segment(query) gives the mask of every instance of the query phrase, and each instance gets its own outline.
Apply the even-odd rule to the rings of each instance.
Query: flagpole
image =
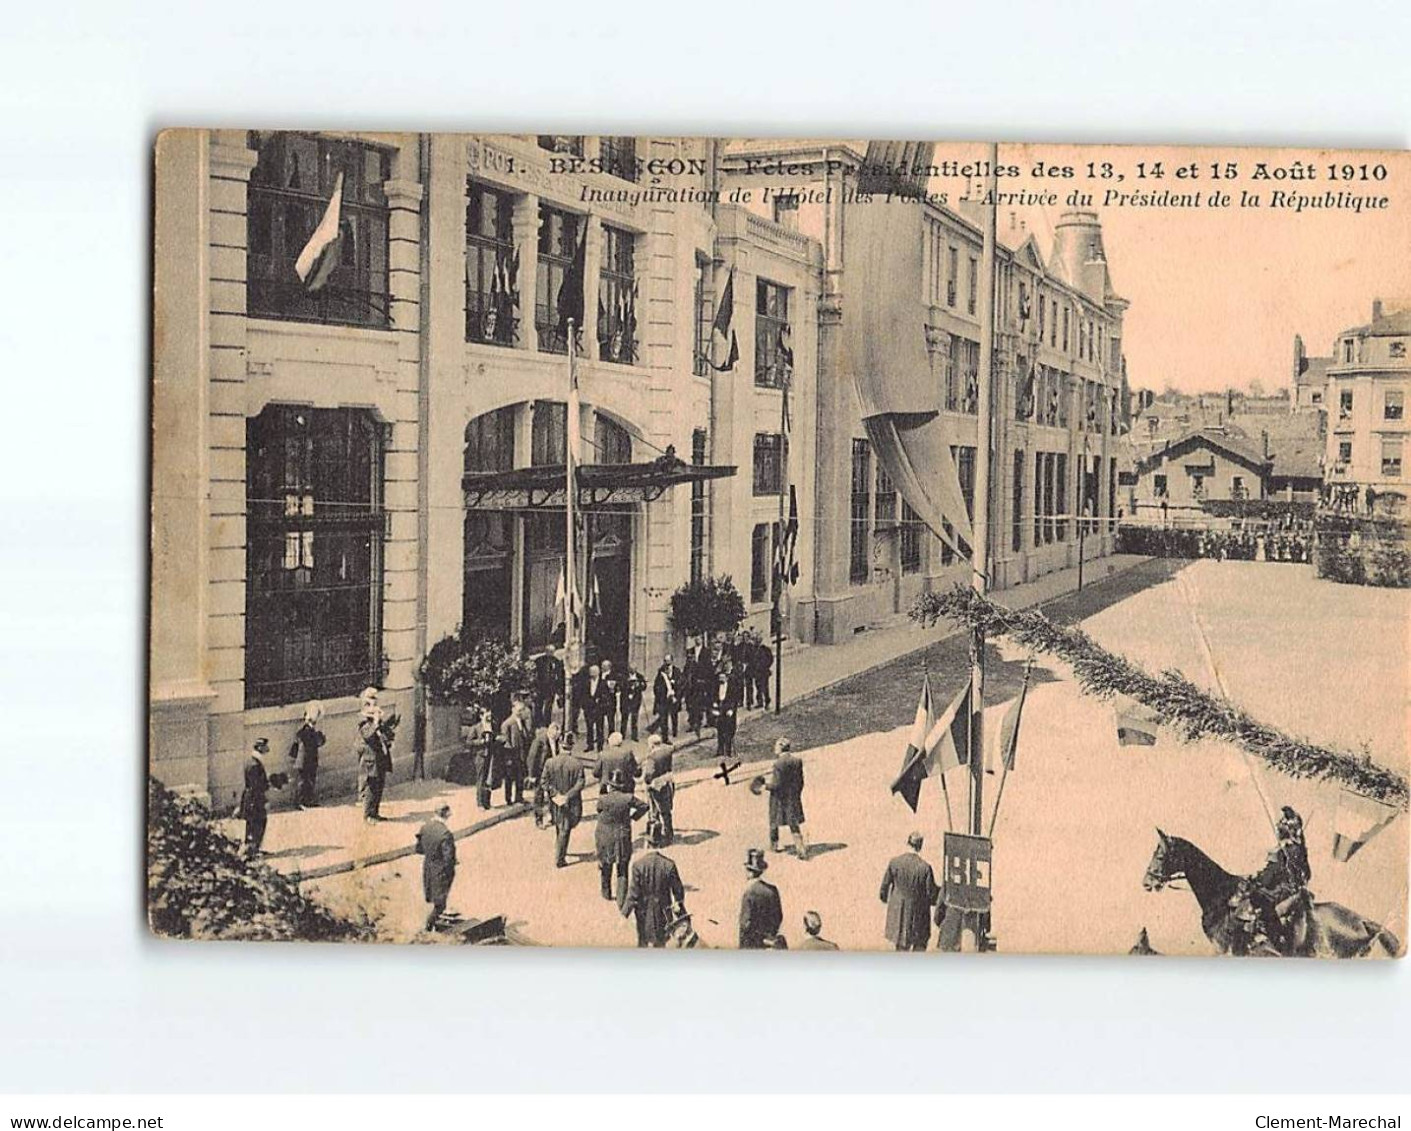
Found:
[[[997,791],[995,804],[991,815],[987,837],[992,837],[1000,808],[1004,789],[1013,759],[1009,755],[1009,751],[1004,751],[1005,756],[1003,770]],[[1020,708],[1022,711],[1023,697],[1026,693],[1034,658],[1031,655],[1026,665],[1023,684],[1021,688],[1021,699]],[[1016,717],[1016,724],[1013,741],[1017,744],[1018,726],[1020,719]]]
[[[973,560],[972,587],[977,595],[983,597],[989,586],[990,555],[991,459],[993,399],[994,314],[997,166],[997,144],[990,143],[986,176],[979,304],[979,373]],[[971,786],[970,832],[977,837],[984,835],[983,777],[983,717],[985,674],[985,633],[978,621],[971,638],[971,719],[968,756]],[[988,913],[977,913],[972,922],[977,949],[986,949]]]
[[[779,551],[785,535],[785,499],[787,492],[788,469],[787,386],[781,389],[780,444],[781,471],[774,562],[772,625],[774,632],[774,650],[775,654],[774,675],[775,679],[774,714],[779,714],[781,710],[782,686],[782,596],[784,585],[783,564]],[[786,383],[791,378],[789,373],[784,379]]]
[[[561,733],[569,733],[571,713],[570,701],[574,660],[574,596],[576,581],[574,560],[575,534],[576,471],[573,461],[573,436],[580,423],[571,418],[576,402],[574,391],[576,380],[575,369],[575,321],[570,318],[567,322],[567,369],[568,387],[565,404],[566,427],[565,432],[565,503],[566,527],[564,582],[565,634],[563,706],[564,715]]]

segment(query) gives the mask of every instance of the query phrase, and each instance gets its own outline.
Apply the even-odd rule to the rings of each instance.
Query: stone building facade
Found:
[[[1343,331],[1333,343],[1333,355],[1326,368],[1327,382],[1323,401],[1327,414],[1326,480],[1336,486],[1354,484],[1363,489],[1369,486],[1380,494],[1407,492],[1406,464],[1408,437],[1407,398],[1411,375],[1411,306],[1390,307],[1376,300],[1369,323]]]

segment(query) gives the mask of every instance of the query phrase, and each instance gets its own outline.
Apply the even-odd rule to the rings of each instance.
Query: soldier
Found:
[[[270,750],[266,737],[257,737],[243,770],[243,788],[239,802],[238,814],[245,822],[243,849],[246,858],[254,858],[260,854],[268,819],[268,791],[270,787],[281,788],[286,778],[281,774],[269,775],[264,760]]]
[[[612,877],[615,871],[618,876],[617,900],[620,906],[625,905],[632,850],[632,822],[647,813],[647,805],[632,794],[630,781],[621,769],[613,769],[606,780],[607,792],[599,799],[595,832],[595,844],[599,865],[602,895],[604,899],[613,900]]]
[[[647,839],[649,844],[657,847],[670,846],[674,840],[674,820],[673,816],[675,787],[673,773],[674,753],[671,747],[663,742],[659,735],[650,734],[647,741],[648,749],[643,765],[642,774],[649,806]]]
[[[543,777],[550,799],[550,816],[556,832],[555,845],[555,865],[560,868],[566,866],[567,850],[572,829],[582,820],[582,794],[585,784],[584,765],[573,755],[574,735],[562,735],[559,753],[549,758],[544,767]]]
[[[882,881],[879,898],[887,907],[885,937],[900,951],[925,951],[930,942],[930,921],[933,907],[941,897],[932,868],[920,855],[925,840],[918,830],[908,836],[908,851],[894,858],[889,862]]]
[[[369,823],[381,822],[380,806],[387,776],[391,769],[391,758],[386,737],[383,731],[383,717],[378,702],[378,690],[374,687],[368,687],[362,692],[358,730],[358,738],[355,751],[358,765],[358,791],[365,821]]]
[[[543,777],[547,762],[559,752],[561,731],[558,723],[550,722],[537,733],[529,749],[526,767],[526,786],[532,790],[535,826],[543,829],[548,824],[548,791]]]
[[[624,917],[635,915],[639,947],[665,947],[673,923],[685,916],[684,889],[676,864],[668,857],[651,848],[632,864],[626,899],[622,907]]]
[[[503,766],[505,804],[508,806],[522,802],[526,767],[526,758],[529,744],[528,709],[522,700],[513,700],[510,713],[500,727],[500,747]]]
[[[769,839],[771,851],[779,852],[779,827],[787,825],[792,833],[797,858],[805,861],[808,857],[808,844],[803,826],[805,819],[802,801],[802,791],[804,787],[804,771],[802,762],[792,752],[791,741],[783,736],[775,742],[774,751],[776,756],[771,773],[764,784],[769,793]]]
[[[805,937],[797,949],[802,950],[836,951],[840,949],[837,944],[821,936],[822,921],[820,915],[815,911],[811,910],[804,913],[803,922]]]
[[[667,654],[656,674],[653,685],[655,729],[664,742],[669,742],[679,733],[679,717],[683,679],[681,670],[674,665],[672,656]]]
[[[761,849],[748,849],[745,868],[749,878],[742,897],[739,921],[738,946],[742,949],[787,949],[786,942],[778,932],[783,920],[782,905],[777,887],[761,878],[768,865]]]
[[[621,772],[629,786],[641,775],[635,756],[630,749],[624,747],[622,733],[615,731],[608,736],[607,749],[599,758],[594,769],[594,777],[600,784],[600,794],[607,794],[609,777],[615,772]]]
[[[449,892],[454,881],[457,859],[454,837],[448,826],[451,810],[450,804],[443,804],[436,810],[436,815],[425,822],[416,835],[415,851],[423,857],[423,884],[424,898],[431,907],[425,926],[426,932],[434,931],[446,907]]]

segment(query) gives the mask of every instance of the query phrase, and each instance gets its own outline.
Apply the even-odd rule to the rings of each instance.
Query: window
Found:
[[[565,402],[536,401],[533,406],[531,429],[531,466],[547,466],[562,465],[566,463],[567,409]]]
[[[584,138],[580,136],[556,135],[537,135],[538,144],[539,148],[550,152],[582,157],[584,153]]]
[[[976,313],[977,305],[978,281],[978,260],[972,256],[968,259],[968,267],[967,312],[972,315]]]
[[[1035,452],[1034,460],[1033,507],[1034,511],[1033,524],[1033,543],[1036,548],[1043,543],[1043,524],[1049,501],[1044,489],[1045,481],[1045,454]]]
[[[600,360],[633,365],[637,358],[637,335],[635,263],[635,238],[633,233],[603,224],[603,253],[601,263],[597,318],[597,333]]]
[[[247,225],[247,306],[250,316],[309,322],[385,327],[389,324],[388,269],[388,207],[383,188],[389,174],[389,157],[384,150],[360,143],[285,132],[252,132],[248,138],[259,154],[249,182]],[[328,207],[341,177],[339,234],[303,281],[294,267]]]
[[[1066,306],[1062,313],[1062,348],[1066,353],[1070,347],[1070,311]]]
[[[789,289],[760,278],[757,283],[755,350],[755,384],[762,387],[781,388],[790,380],[793,362],[789,321]]]
[[[1045,317],[1047,300],[1043,296],[1039,296],[1037,303],[1037,336],[1039,343],[1044,340],[1046,319]]]
[[[690,578],[692,582],[699,582],[707,573],[708,500],[706,482],[694,480],[691,484],[690,537]],[[706,465],[708,433],[703,429],[694,429],[692,436],[691,462],[694,467]]]
[[[1016,449],[1013,455],[1012,488],[1012,497],[1011,501],[1012,511],[1011,548],[1015,553],[1022,549],[1023,513],[1024,496],[1025,456],[1023,451]]]
[[[594,424],[593,451],[589,458],[596,464],[628,464],[632,462],[632,443],[630,434],[626,428],[602,413],[594,413]]]
[[[1322,393],[1319,391],[1314,391],[1311,395],[1311,403],[1315,404],[1320,404],[1322,400]]]
[[[770,569],[770,523],[759,523],[752,528],[751,543],[750,601],[754,604],[762,603],[768,598]]]
[[[247,509],[249,533],[246,592],[245,689],[247,708],[295,703],[356,694],[362,687],[382,681],[382,649],[383,431],[369,411],[356,409],[315,409],[276,405],[247,422]]]
[[[1382,443],[1381,475],[1386,478],[1400,478],[1402,473],[1402,462],[1403,440],[1399,437],[1394,438],[1383,438]]]
[[[1342,390],[1339,394],[1339,419],[1345,419],[1351,416],[1354,402],[1354,395],[1352,390]]]
[[[518,263],[513,244],[513,201],[509,194],[471,182],[468,189],[466,269],[466,340],[512,346],[516,340],[517,324],[515,313],[518,306],[517,277]]]
[[[1168,479],[1166,474],[1156,474],[1153,478],[1153,488],[1155,496],[1159,499],[1165,499],[1168,495]]]
[[[1354,359],[1354,344],[1352,339],[1345,339],[1342,343],[1342,361],[1345,363],[1351,363]]]
[[[579,244],[583,222],[582,217],[540,205],[537,252],[538,270],[537,274],[535,320],[539,349],[546,352],[567,354],[567,340],[564,328],[560,327],[559,297],[565,277],[572,267]]]
[[[1068,530],[1065,515],[1067,511],[1067,453],[1058,453],[1050,456],[1052,485],[1048,488],[1050,499],[1050,513],[1056,517],[1049,521],[1046,532],[1046,542],[1056,540],[1061,543],[1066,541]]]
[[[708,283],[711,260],[698,251],[695,258],[694,301],[693,306],[695,313],[693,349],[693,373],[698,376],[706,376],[710,373],[709,358],[712,337],[713,311],[708,295]]]
[[[921,571],[921,546],[925,528],[921,519],[911,506],[903,501],[900,531],[900,561],[903,574],[911,574]]]
[[[632,182],[637,181],[636,137],[601,137],[600,142],[600,159],[603,171]]]
[[[1057,342],[1058,316],[1058,304],[1056,299],[1052,301],[1052,315],[1049,328],[1049,343],[1051,347],[1056,346]]]
[[[958,249],[954,247],[948,247],[948,269],[946,287],[946,303],[948,307],[954,307],[956,303],[958,284]]]
[[[1118,480],[1117,461],[1115,457],[1111,457],[1109,461],[1108,490],[1108,507],[1107,514],[1109,518],[1115,518],[1117,513],[1116,498]],[[1115,533],[1115,527],[1108,528]]]
[[[978,392],[979,344],[952,334],[950,341],[950,364],[948,368],[945,406],[948,411],[958,411],[973,415],[978,412]]]
[[[464,524],[464,578],[462,623],[468,627],[508,641],[511,630],[513,535],[512,516],[506,512],[466,510]],[[469,472],[504,471],[514,467],[515,409],[507,407],[472,419],[465,432],[464,471]]]
[[[1245,498],[1245,486],[1243,476],[1232,476],[1231,485],[1231,497],[1237,500]]]
[[[1191,489],[1193,498],[1199,500],[1203,498],[1204,492],[1204,482],[1205,476],[1202,474],[1191,474]]]
[[[1384,396],[1384,420],[1398,421],[1403,419],[1404,403],[1404,392],[1400,390],[1387,390]]]
[[[1353,451],[1353,444],[1351,440],[1339,441],[1337,458],[1339,463],[1347,464],[1351,462]]]
[[[850,580],[854,585],[866,582],[869,576],[869,529],[870,507],[869,493],[871,481],[870,448],[867,440],[854,438],[852,442],[851,463],[850,532]]]
[[[898,498],[896,487],[887,472],[879,465],[877,472],[877,480],[875,506],[875,519],[878,526],[896,523]]]
[[[798,231],[799,197],[794,194],[775,194],[772,198],[772,217],[775,223],[791,231]]]
[[[753,457],[753,494],[757,496],[778,495],[783,489],[786,453],[783,437],[778,434],[757,433],[754,438]]]

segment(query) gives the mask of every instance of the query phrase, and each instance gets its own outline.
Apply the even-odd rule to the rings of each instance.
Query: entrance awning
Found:
[[[700,482],[734,476],[736,467],[728,465],[693,465],[682,462],[671,450],[652,462],[620,464],[585,464],[579,468],[577,508],[598,509],[656,500],[669,488],[686,483]],[[565,466],[558,464],[489,472],[467,472],[462,479],[467,510],[533,510],[562,508],[565,503]]]

